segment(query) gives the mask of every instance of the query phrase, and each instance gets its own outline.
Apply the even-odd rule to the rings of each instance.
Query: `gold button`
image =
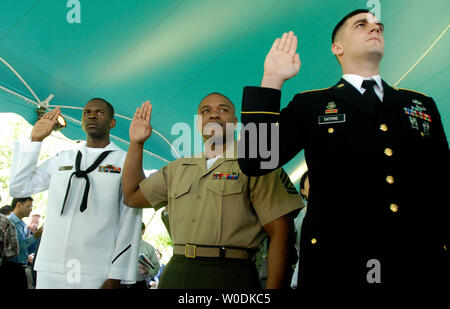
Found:
[[[393,202],[390,206],[390,210],[395,213],[398,212],[398,205],[394,203]]]
[[[445,244],[443,247],[446,252],[447,250],[447,246]]]
[[[384,153],[385,155],[390,157],[391,156],[393,155],[393,150],[389,148],[385,148]]]
[[[388,131],[388,128],[386,124],[381,124],[380,126],[380,130],[385,132]]]
[[[316,238],[312,238],[311,241],[311,242],[314,246],[317,242],[317,239]]]
[[[389,184],[393,184],[394,182],[394,177],[389,175],[389,176],[386,177],[386,180]]]
[[[329,129],[328,127],[328,133],[330,133],[330,134],[334,132],[334,128],[330,127]]]
[[[424,132],[421,132],[421,136],[424,137]]]

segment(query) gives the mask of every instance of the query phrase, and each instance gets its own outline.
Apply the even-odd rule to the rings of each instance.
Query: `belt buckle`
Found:
[[[185,257],[192,258],[196,258],[196,250],[197,246],[196,245],[186,244],[185,249]],[[188,253],[189,248],[192,248],[193,252],[193,255]]]

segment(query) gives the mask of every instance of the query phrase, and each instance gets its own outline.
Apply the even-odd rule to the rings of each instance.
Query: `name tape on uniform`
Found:
[[[338,123],[342,123],[346,121],[346,119],[345,114],[334,114],[336,115],[320,116],[319,117],[319,125],[323,124]]]
[[[74,169],[73,168],[73,166],[60,166],[58,170],[61,171],[65,171]]]

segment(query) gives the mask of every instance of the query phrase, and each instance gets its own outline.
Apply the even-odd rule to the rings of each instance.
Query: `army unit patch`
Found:
[[[109,173],[113,173],[120,174],[121,172],[121,168],[119,167],[115,167],[112,165],[108,165],[104,166],[99,166],[98,168],[98,172]]]
[[[212,179],[225,179],[234,180],[238,179],[239,175],[239,172],[231,172],[225,173],[217,172],[213,174]]]
[[[338,109],[336,109],[336,104],[333,102],[329,102],[327,105],[325,112],[325,114],[330,114],[337,113],[338,111]]]

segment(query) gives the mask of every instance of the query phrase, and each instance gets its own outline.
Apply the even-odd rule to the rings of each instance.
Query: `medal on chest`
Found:
[[[406,115],[408,115],[411,126],[412,129],[417,130],[421,130],[421,135],[425,137],[430,137],[430,124],[432,121],[431,116],[424,111],[428,110],[423,105],[423,103],[416,99],[413,99],[410,107],[405,107],[403,108]]]

